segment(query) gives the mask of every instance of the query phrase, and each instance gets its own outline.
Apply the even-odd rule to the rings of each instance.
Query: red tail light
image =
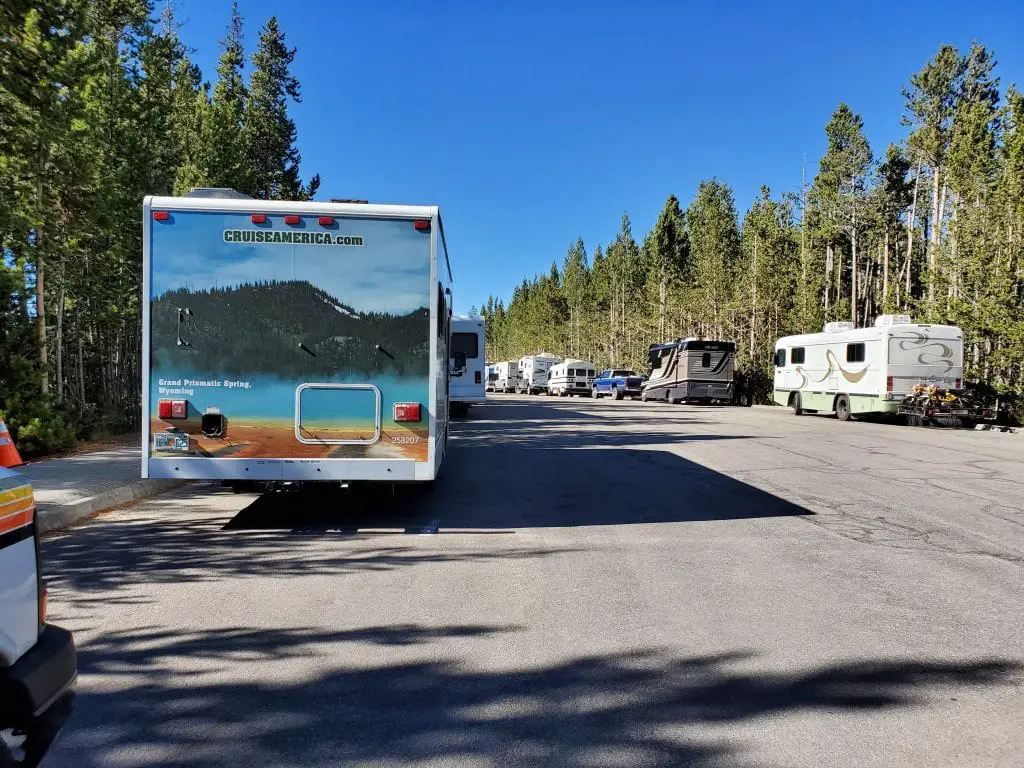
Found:
[[[187,418],[188,412],[188,401],[184,400],[160,400],[158,403],[158,416],[162,419],[182,419]]]
[[[318,219],[318,224],[322,226],[328,227],[334,225],[334,218],[330,216],[320,216]]]
[[[286,215],[284,218],[284,222],[289,225],[297,225],[301,222],[300,216],[296,215]]]
[[[417,231],[424,232],[430,232],[431,224],[430,220],[415,220],[414,223],[414,227]]]
[[[480,384],[481,382],[481,372],[476,370],[475,375],[475,384]]]
[[[393,418],[396,423],[409,422],[419,422],[421,419],[421,409],[419,403],[395,403],[393,407]]]
[[[886,386],[888,392],[892,392],[894,387],[894,379],[891,375],[886,380]]]
[[[956,389],[960,389],[962,386],[962,379],[958,378],[955,381],[955,385],[954,385]]]
[[[251,214],[251,222],[254,224],[265,224],[267,221],[267,216],[264,214]]]
[[[155,221],[168,221],[170,217],[169,211],[154,211],[152,215]]]

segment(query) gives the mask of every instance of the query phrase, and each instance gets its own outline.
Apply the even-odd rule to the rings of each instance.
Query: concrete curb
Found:
[[[92,496],[83,498],[67,504],[38,504],[37,509],[38,528],[40,533],[44,533],[65,527],[90,516],[123,505],[158,495],[168,490],[186,484],[182,480],[148,479],[135,482],[109,489]]]

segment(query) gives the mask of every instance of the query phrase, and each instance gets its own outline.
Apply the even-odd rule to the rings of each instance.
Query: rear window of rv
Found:
[[[786,350],[781,348],[776,350],[775,359],[775,367],[786,367]]]
[[[865,362],[865,343],[852,343],[847,345],[846,358],[846,362]]]
[[[805,361],[805,348],[797,347],[799,348],[792,348],[790,352],[791,356],[791,360],[793,364],[803,364]]]
[[[461,352],[469,359],[477,358],[479,356],[478,339],[478,334],[474,333],[458,332],[452,333],[452,356]]]

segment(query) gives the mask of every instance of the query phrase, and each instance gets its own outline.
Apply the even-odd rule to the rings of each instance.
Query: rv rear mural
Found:
[[[322,220],[315,216],[297,216],[298,223],[283,224],[280,216],[255,225],[248,214],[176,210],[169,221],[152,221],[150,419],[155,439],[170,426],[159,411],[161,400],[187,401],[190,417],[219,412],[227,419],[224,437],[207,437],[198,429],[190,429],[189,454],[236,458],[411,458],[426,462],[429,441],[430,301],[430,234],[418,231],[409,220],[357,218]],[[393,405],[398,402],[422,403],[422,418],[416,423],[394,423]],[[169,438],[150,445],[151,456],[180,455],[183,447]]]

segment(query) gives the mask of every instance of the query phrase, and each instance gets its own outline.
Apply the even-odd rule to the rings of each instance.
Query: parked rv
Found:
[[[550,368],[563,360],[550,353],[544,353],[540,355],[528,356],[519,359],[519,366],[520,376],[516,392],[532,395],[546,392]]]
[[[641,389],[641,400],[664,400],[671,403],[688,402],[730,402],[733,397],[735,348],[734,342],[688,338],[650,346],[648,353],[649,374]]]
[[[483,318],[476,316],[454,316],[452,320],[451,353],[451,377],[450,394],[452,411],[465,413],[471,405],[485,402],[486,396],[484,377],[485,371],[485,330]]]
[[[452,276],[438,207],[255,200],[236,194],[146,198],[144,202],[142,407],[143,413],[142,477],[153,478],[294,481],[434,482],[446,452],[448,430]]]
[[[493,392],[510,393],[515,392],[519,381],[519,365],[517,360],[511,361],[504,361],[494,364],[493,368],[496,375],[494,381],[493,388]]]
[[[842,422],[856,415],[898,413],[902,400],[915,394],[915,388],[927,386],[956,391],[963,387],[963,335],[961,329],[953,326],[913,323],[908,315],[880,315],[873,327],[859,328],[848,322],[827,323],[821,333],[790,336],[779,339],[775,344],[773,398],[776,403],[792,408],[796,414],[833,411]]]
[[[486,366],[486,379],[485,392],[495,392],[496,390],[495,386],[499,375],[497,368],[497,364],[490,364]]]
[[[560,397],[575,395],[588,397],[592,397],[592,388],[595,375],[595,366],[591,363],[585,361],[571,359],[554,365],[550,368],[547,389],[548,396],[556,395]]]

